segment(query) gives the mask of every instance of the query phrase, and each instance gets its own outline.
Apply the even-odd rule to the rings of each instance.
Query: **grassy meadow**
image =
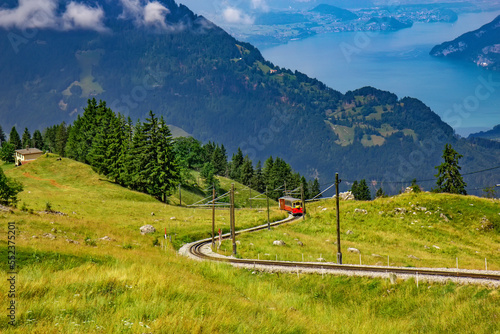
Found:
[[[8,282],[4,279],[3,292],[0,296],[4,321],[0,322],[0,331],[7,333],[419,333],[499,333],[500,313],[500,291],[479,286],[460,286],[451,282],[444,285],[420,283],[418,288],[413,280],[401,281],[392,286],[388,280],[338,276],[257,273],[223,264],[192,261],[177,254],[177,250],[183,243],[209,236],[211,228],[211,210],[162,204],[146,195],[124,189],[95,174],[91,168],[68,159],[58,160],[50,155],[22,167],[2,166],[7,176],[18,179],[25,187],[13,212],[0,211],[1,229],[0,251],[4,260],[7,256],[7,222],[15,222],[17,235],[16,327],[7,324]],[[342,203],[342,244],[345,261],[354,263],[359,254],[348,255],[347,246],[360,249],[364,262],[384,261],[383,256],[391,254],[391,265],[453,266],[458,255],[461,267],[480,267],[487,256],[490,268],[498,270],[500,250],[498,224],[500,203],[477,198],[423,194],[402,196],[370,202]],[[310,215],[305,221],[240,238],[239,255],[244,256],[281,252],[280,257],[312,256],[332,260],[336,254],[334,202],[318,202],[310,205]],[[262,224],[267,218],[264,210],[247,208],[236,210],[237,229]],[[401,219],[394,211],[395,207],[410,209],[412,204],[428,208],[433,214],[407,212]],[[218,209],[216,215],[217,228],[229,231],[228,210]],[[157,238],[161,244],[165,227],[174,240],[165,247],[155,246]],[[152,224],[158,231],[152,235],[140,235],[139,226]],[[272,219],[283,218],[273,202]],[[1,262],[2,277],[7,277],[8,266],[5,260]],[[271,245],[277,238],[288,244],[281,248]],[[483,215],[493,227],[480,228]],[[64,215],[46,213],[47,204]],[[240,206],[245,206],[243,185],[240,189]],[[438,210],[448,216],[449,223],[439,218]],[[297,249],[295,239],[301,240],[305,245]],[[356,208],[367,210],[367,214],[354,212]],[[419,260],[407,258],[408,254],[415,255]],[[220,180],[224,187],[230,181]]]

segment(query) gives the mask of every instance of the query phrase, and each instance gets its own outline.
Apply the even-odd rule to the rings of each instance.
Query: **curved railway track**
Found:
[[[256,267],[268,267],[284,269],[291,271],[299,271],[299,270],[312,272],[317,271],[327,272],[328,271],[334,271],[339,273],[346,272],[362,275],[391,274],[439,278],[450,279],[454,278],[473,281],[493,282],[496,286],[500,285],[500,272],[483,271],[473,270],[438,269],[426,268],[411,268],[380,266],[370,266],[328,263],[322,262],[301,262],[248,259],[240,259],[231,257],[213,256],[204,253],[202,249],[212,242],[212,238],[207,238],[188,245],[188,251],[190,255],[202,260],[209,260]],[[255,232],[268,228],[268,224],[236,232],[236,235],[243,233]],[[271,226],[275,226],[295,221],[302,218],[291,216],[284,220],[272,223]],[[222,235],[223,239],[231,238],[229,233]]]

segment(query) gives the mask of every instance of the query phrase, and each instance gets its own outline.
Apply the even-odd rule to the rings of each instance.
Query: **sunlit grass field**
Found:
[[[499,333],[500,298],[497,290],[484,287],[431,284],[401,281],[392,286],[388,280],[335,276],[258,273],[217,263],[201,263],[179,256],[176,251],[184,243],[211,235],[211,210],[162,204],[146,195],[124,189],[93,173],[91,168],[68,159],[58,160],[54,157],[44,157],[19,169],[3,166],[6,174],[25,184],[18,207],[11,212],[0,212],[1,229],[2,277],[7,277],[7,222],[15,222],[17,259],[16,306],[17,325],[13,327],[7,324],[8,283],[5,279],[0,297],[3,313],[0,331],[8,333],[350,333],[471,333]],[[453,266],[458,255],[461,267],[481,267],[486,256],[492,269],[498,269],[499,230],[481,230],[479,220],[485,215],[493,225],[500,209],[499,203],[473,198],[423,194],[409,195],[367,203],[342,203],[342,244],[345,261],[355,263],[360,255],[346,253],[347,246],[360,249],[364,263],[380,261],[389,253],[392,265]],[[279,257],[319,256],[332,261],[336,253],[334,202],[318,202],[310,206],[310,214],[305,221],[242,237],[238,252],[240,256],[282,252]],[[261,224],[267,220],[265,210],[246,208],[236,211],[237,229]],[[444,222],[436,215],[405,213],[403,220],[394,213],[394,207],[411,208],[410,203],[448,214],[449,222]],[[216,229],[230,230],[228,210],[218,209],[216,215]],[[139,226],[152,224],[158,231],[152,235],[140,235]],[[273,202],[271,215],[274,220],[284,217]],[[162,247],[165,227],[173,242]],[[284,240],[288,245],[281,248],[271,245],[274,239]],[[44,213],[48,201],[53,210],[66,214]],[[353,212],[356,208],[368,210],[367,214]],[[371,254],[379,254],[381,258],[370,259]],[[295,239],[300,239],[305,246],[298,246]],[[408,259],[409,254],[421,260]],[[100,240],[106,235],[112,240]]]

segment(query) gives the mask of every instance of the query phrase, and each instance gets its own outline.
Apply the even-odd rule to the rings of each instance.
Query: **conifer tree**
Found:
[[[22,148],[22,143],[19,135],[14,125],[11,130],[9,136],[9,143],[13,145],[14,146],[16,150]]]
[[[211,161],[215,170],[215,174],[223,176],[226,174],[227,164],[227,154],[223,145],[220,148],[219,145],[216,145],[213,151]]]
[[[374,197],[378,198],[382,197],[386,197],[386,195],[381,186],[377,191],[376,194],[376,196]]]
[[[29,147],[28,148],[32,147],[32,144],[31,135],[28,129],[29,128],[25,128],[22,138],[22,147],[25,148]]]
[[[35,130],[35,131],[33,134],[33,147],[37,148],[41,150],[44,148],[43,138],[41,133],[39,130]]]
[[[56,126],[55,137],[55,142],[54,153],[64,157],[65,155],[65,149],[68,137],[68,129],[64,121],[60,125]]]
[[[364,178],[359,182],[358,189],[358,197],[355,199],[360,200],[371,200],[371,194],[368,186]]]
[[[6,137],[2,127],[0,125],[0,145],[4,142],[6,141]]]
[[[14,163],[15,161],[15,151],[16,149],[14,145],[9,142],[5,141],[1,143],[0,155],[0,159],[5,162],[10,163]]]
[[[265,191],[265,183],[262,171],[262,166],[261,161],[258,161],[258,162],[256,166],[254,174],[251,180],[251,187],[259,192],[261,192]]]
[[[246,185],[250,185],[250,182],[254,174],[253,166],[251,161],[248,156],[247,157],[246,155],[240,168],[240,177],[239,181],[243,184]]]
[[[6,177],[4,173],[2,168],[0,168],[0,203],[8,205],[17,203],[17,194],[23,190],[23,185],[17,181],[13,179]]]
[[[314,198],[315,197],[319,194],[321,193],[319,182],[317,178],[315,178],[310,189],[310,198]],[[321,195],[317,197],[320,198],[321,198]]]
[[[355,180],[352,185],[351,188],[351,192],[355,199],[358,199],[359,197],[358,182],[359,181]]]
[[[229,175],[231,179],[239,181],[241,181],[241,167],[244,161],[243,153],[242,152],[240,148],[238,148],[237,153],[233,155],[230,166],[230,171]]]
[[[437,187],[436,191],[450,193],[467,195],[466,189],[466,185],[460,173],[461,168],[458,163],[458,160],[464,156],[459,154],[452,148],[451,144],[446,144],[444,149],[442,159],[443,157],[444,162],[434,168],[438,169],[438,174],[434,175],[438,178],[437,181]]]

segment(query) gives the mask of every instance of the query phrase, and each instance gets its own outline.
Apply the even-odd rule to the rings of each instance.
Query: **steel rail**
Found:
[[[407,268],[383,266],[370,266],[356,265],[315,262],[274,261],[270,260],[242,259],[227,257],[215,257],[203,253],[202,248],[211,242],[211,238],[207,238],[196,242],[189,247],[189,251],[192,255],[201,259],[237,264],[282,267],[297,269],[333,270],[340,271],[349,271],[380,274],[381,273],[390,273],[408,275],[415,275],[451,278],[474,279],[477,280],[482,279],[487,280],[500,281],[500,273],[487,273],[467,272],[462,270],[446,269],[418,268]],[[246,233],[259,231],[268,228],[267,224],[244,230],[237,231],[236,234]],[[296,221],[301,217],[289,217],[284,220],[271,223],[271,226],[275,226]],[[230,238],[230,233],[222,235],[223,239]]]

